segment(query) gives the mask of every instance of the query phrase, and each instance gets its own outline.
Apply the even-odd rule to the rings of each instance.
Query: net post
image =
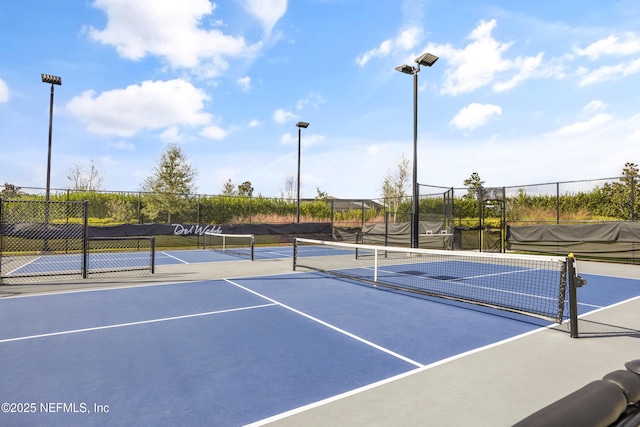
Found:
[[[155,236],[151,236],[151,260],[150,262],[151,274],[155,274]]]
[[[296,271],[296,264],[297,258],[298,252],[297,254],[298,248],[298,243],[297,238],[294,238],[293,247],[293,271]]]
[[[374,251],[374,283],[376,283],[377,284],[378,280],[378,255],[379,253],[377,248],[375,248]],[[374,286],[378,286],[376,285],[374,285]]]
[[[255,239],[253,235],[251,236],[250,247],[250,257],[251,261],[254,261],[254,251]]]
[[[578,324],[577,303],[577,286],[576,279],[577,277],[575,267],[575,258],[573,253],[570,253],[567,259],[567,271],[569,288],[570,310],[570,334],[571,338],[579,338]]]

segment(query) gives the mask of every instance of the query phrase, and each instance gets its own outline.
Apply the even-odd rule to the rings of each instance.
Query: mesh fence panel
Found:
[[[92,238],[88,239],[87,263],[87,274],[92,275],[109,274],[109,276],[143,272],[153,273],[155,262],[155,241],[154,237],[111,237],[109,238]]]
[[[118,274],[145,271],[154,272],[155,250],[155,238],[141,237],[87,239],[88,202],[47,202],[40,200],[0,200],[0,283],[10,284],[59,277],[82,278],[92,274]]]
[[[28,200],[16,200],[14,201],[0,201],[0,278],[18,280],[46,276],[56,276],[61,275],[82,277],[83,261],[82,256],[86,226],[86,202],[47,202]]]

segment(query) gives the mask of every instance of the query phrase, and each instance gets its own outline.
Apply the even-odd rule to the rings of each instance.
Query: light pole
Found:
[[[52,122],[53,114],[54,92],[54,85],[61,85],[61,77],[45,74],[41,74],[42,82],[44,83],[51,84],[50,97],[49,127],[48,140],[48,152],[47,169],[46,190],[46,194],[45,198],[46,202],[45,209],[45,224],[48,229],[49,217],[50,185],[51,163],[52,139]],[[44,249],[48,250],[47,240],[45,239]]]
[[[429,53],[424,53],[415,60],[417,67],[410,66],[405,64],[394,68],[403,73],[413,75],[414,85],[414,115],[413,155],[412,205],[411,228],[411,248],[418,248],[419,220],[419,190],[417,180],[417,140],[418,118],[418,74],[421,65],[427,66],[431,66],[440,58]]]
[[[301,129],[309,127],[309,123],[300,121],[296,125],[298,128],[298,158],[297,181],[297,223],[301,222],[300,221],[300,174],[301,152]]]

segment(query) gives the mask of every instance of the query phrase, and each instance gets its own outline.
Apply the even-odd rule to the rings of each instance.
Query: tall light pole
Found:
[[[414,113],[413,155],[412,206],[411,227],[411,248],[418,248],[419,220],[419,190],[417,180],[417,149],[418,115],[418,74],[421,65],[430,67],[440,58],[429,53],[425,53],[414,60],[418,65],[414,67],[406,64],[396,67],[396,70],[406,74],[413,75],[414,85]]]
[[[300,221],[300,175],[301,153],[301,129],[309,127],[309,123],[300,121],[296,125],[298,128],[298,158],[297,181],[297,223],[301,222]]]
[[[53,114],[54,92],[54,85],[61,85],[61,77],[51,75],[47,74],[41,74],[42,82],[45,83],[51,84],[50,97],[49,127],[48,142],[48,154],[47,171],[46,192],[46,196],[47,208],[49,203],[50,195],[50,182],[51,162],[52,140],[52,122]]]
[[[45,223],[48,229],[49,217],[50,186],[51,162],[52,140],[52,124],[53,114],[54,92],[54,85],[61,85],[61,77],[45,74],[41,74],[42,82],[44,83],[51,84],[50,97],[49,127],[48,140],[48,152],[47,169],[46,190],[45,219]],[[45,238],[44,250],[48,250],[48,244]]]

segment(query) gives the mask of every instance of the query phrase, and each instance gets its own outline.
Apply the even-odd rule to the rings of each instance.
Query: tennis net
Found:
[[[204,247],[205,249],[218,251],[247,258],[254,260],[254,234],[228,234],[205,232],[204,236]]]
[[[521,255],[401,248],[305,239],[296,239],[294,245],[294,268],[303,267],[347,278],[363,281],[379,286],[451,299],[502,309],[561,323],[565,307],[565,295],[567,287],[567,258]]]

